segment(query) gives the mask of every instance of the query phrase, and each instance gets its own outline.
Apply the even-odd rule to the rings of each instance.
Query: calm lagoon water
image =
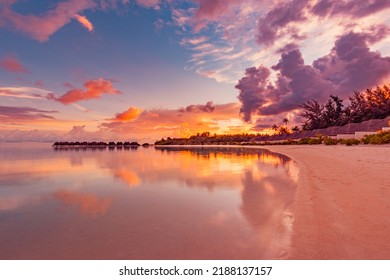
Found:
[[[295,163],[288,157],[259,149],[227,147],[159,147],[113,150],[81,150],[69,149],[55,150],[48,144],[0,144],[0,259],[284,259],[289,255],[294,214],[291,209],[296,187],[298,169]]]

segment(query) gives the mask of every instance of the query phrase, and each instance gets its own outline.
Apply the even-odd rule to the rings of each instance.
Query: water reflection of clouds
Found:
[[[240,148],[192,148],[164,147],[162,148],[155,148],[162,153],[153,153],[153,156],[148,156],[149,150],[142,149],[135,153],[129,153],[118,151],[97,159],[101,168],[110,170],[114,177],[119,178],[130,187],[137,185],[142,181],[149,182],[157,182],[174,180],[179,181],[189,187],[204,187],[210,190],[217,188],[240,188],[240,176],[237,176],[248,170],[252,170],[256,167],[256,163],[265,163],[266,169],[272,170],[274,166],[286,166],[291,160],[281,155],[276,155],[266,150],[259,151],[254,149]],[[263,171],[258,168],[256,175],[260,176]]]
[[[293,213],[291,209],[296,186],[297,167],[291,159],[265,150],[245,148],[208,148],[166,147],[155,149],[145,149],[141,148],[136,151],[119,150],[111,151],[65,151],[52,153],[53,157],[43,156],[33,164],[33,156],[27,154],[27,159],[19,154],[13,164],[11,158],[0,158],[1,163],[6,163],[0,169],[0,174],[8,174],[11,181],[14,175],[17,182],[18,168],[28,169],[22,188],[2,188],[3,196],[0,200],[0,211],[15,211],[23,207],[34,207],[39,204],[54,202],[56,211],[61,211],[61,217],[72,217],[77,220],[76,214],[87,218],[78,220],[102,221],[118,228],[112,241],[112,247],[118,251],[125,246],[133,246],[133,255],[127,255],[127,258],[143,257],[148,258],[247,258],[280,259],[288,256],[293,218]],[[53,183],[48,187],[39,182],[27,182],[38,174],[43,174],[46,184]],[[100,225],[101,236],[107,235],[105,225]],[[129,240],[123,240],[124,233],[129,234]],[[126,224],[122,223],[120,217],[126,217]],[[92,219],[87,216],[99,216],[99,219]],[[138,240],[139,244],[134,248],[134,240]],[[150,244],[154,244],[154,250],[150,249]],[[178,247],[167,246],[171,243]],[[109,252],[102,252],[106,257]]]
[[[256,231],[256,238],[263,254],[263,257],[267,259],[279,259],[288,257],[288,253],[290,249],[290,243],[291,239],[293,218],[292,205],[296,186],[294,181],[286,174],[281,173],[277,176],[270,176],[261,178],[261,180],[255,179],[251,172],[247,172],[243,179],[243,183],[244,187],[241,193],[242,202],[241,211],[247,220]]]
[[[141,180],[135,172],[127,170],[128,169],[122,168],[117,168],[119,169],[115,169],[113,172],[114,177],[120,178],[122,180],[127,184],[130,188],[139,186],[141,184]]]
[[[226,170],[233,166],[232,173],[239,170],[241,181],[241,203],[240,210],[243,215],[249,224],[254,230],[254,234],[247,237],[246,241],[239,239],[237,245],[244,248],[249,244],[254,244],[258,251],[257,256],[266,259],[281,259],[289,257],[293,219],[292,205],[296,187],[298,169],[295,162],[286,156],[270,152],[266,150],[224,148],[220,150],[212,150],[209,148],[180,148],[182,147],[168,148],[165,147],[160,149],[162,153],[176,153],[190,155],[196,160],[212,161],[218,158],[227,159],[225,163],[222,159],[222,165],[214,164],[214,176],[218,176],[218,172]],[[219,212],[210,218],[210,222],[217,226],[227,226],[231,221],[224,212]],[[205,183],[206,187],[215,186],[204,179],[198,187]],[[238,166],[235,170],[236,159]],[[196,184],[190,184],[190,186],[196,186]],[[191,179],[187,181],[191,183]]]
[[[61,190],[53,193],[53,197],[57,200],[67,205],[75,207],[83,214],[92,215],[101,215],[106,214],[108,210],[112,204],[112,198],[106,197],[100,197],[95,194],[91,193],[84,193],[72,191],[65,190]]]

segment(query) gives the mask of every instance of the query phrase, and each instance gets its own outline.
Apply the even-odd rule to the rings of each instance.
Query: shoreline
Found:
[[[291,259],[390,259],[390,182],[389,178],[390,156],[390,145],[370,146],[342,146],[306,145],[304,146],[262,146],[270,151],[283,154],[290,157],[298,163],[299,169],[298,189],[295,197],[294,206],[295,219],[293,229]]]

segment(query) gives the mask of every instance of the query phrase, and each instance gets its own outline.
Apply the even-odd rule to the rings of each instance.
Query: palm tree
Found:
[[[300,130],[298,126],[295,126],[290,129],[294,132],[299,132],[299,130]]]
[[[282,123],[286,124],[285,125],[286,130],[288,128],[287,125],[289,121],[287,118],[283,118]]]

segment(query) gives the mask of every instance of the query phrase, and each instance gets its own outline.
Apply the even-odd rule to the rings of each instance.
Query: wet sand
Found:
[[[294,204],[295,216],[293,230],[291,259],[390,259],[390,145],[374,146],[326,146],[322,145],[308,146],[273,146],[267,147],[272,151],[284,154],[292,158],[299,164],[300,172],[297,191]]]

